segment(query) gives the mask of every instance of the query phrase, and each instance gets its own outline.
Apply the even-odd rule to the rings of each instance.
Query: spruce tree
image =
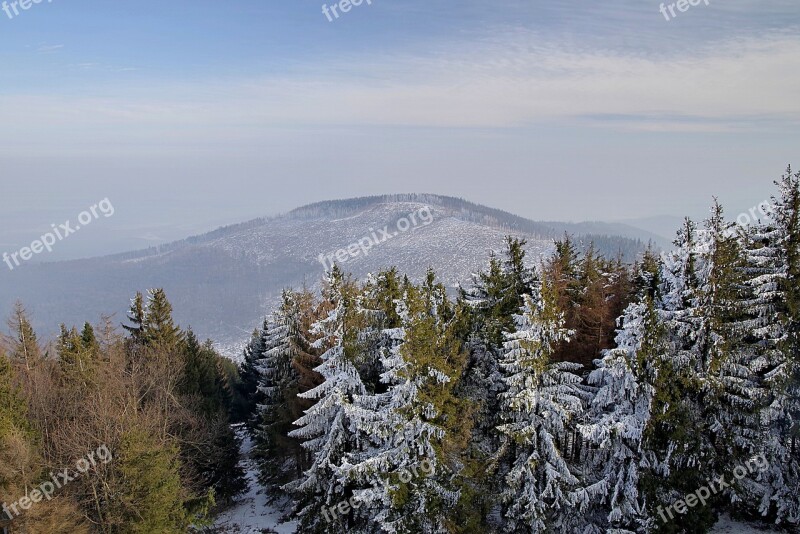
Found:
[[[256,438],[262,482],[272,486],[288,482],[287,477],[293,475],[300,464],[300,453],[297,440],[292,439],[288,435],[292,428],[292,423],[299,417],[292,410],[291,401],[297,394],[297,374],[292,365],[295,354],[291,340],[291,324],[296,321],[293,295],[289,292],[284,292],[282,305],[273,315],[265,320],[261,336],[262,353],[260,358],[253,363],[259,377],[257,388],[260,395],[260,401],[257,406],[257,420]]]
[[[240,380],[238,384],[239,395],[243,400],[243,405],[237,408],[242,412],[236,415],[238,419],[252,423],[255,411],[258,404],[263,401],[262,395],[259,391],[260,372],[257,366],[259,361],[264,357],[265,347],[265,338],[268,334],[269,325],[266,318],[261,327],[254,331],[243,351],[243,358],[239,368],[239,374]]]
[[[217,365],[217,355],[209,343],[202,345],[190,327],[186,332],[183,352],[184,366],[179,390],[181,394],[193,397],[192,410],[206,418],[211,418],[226,409],[225,394],[221,374]]]
[[[467,360],[461,342],[456,335],[461,317],[448,301],[444,286],[435,282],[435,274],[430,270],[425,281],[419,288],[406,285],[404,297],[396,304],[401,327],[384,330],[383,335],[387,342],[383,349],[381,381],[388,386],[384,393],[358,395],[351,416],[353,432],[357,446],[347,454],[337,469],[338,479],[360,502],[359,509],[348,518],[348,526],[362,532],[437,532],[446,529],[450,516],[457,516],[461,523],[465,520],[464,514],[458,513],[463,463],[453,461],[464,453],[470,431],[470,405],[454,393]]]
[[[558,293],[546,278],[531,296],[526,296],[523,312],[517,319],[517,327],[505,343],[506,355],[501,365],[508,390],[503,396],[504,402],[502,414],[505,423],[497,429],[510,439],[511,466],[506,476],[507,487],[503,490],[507,530],[514,532],[543,531],[550,529],[567,529],[571,528],[570,515],[575,519],[573,507],[577,504],[582,486],[570,465],[575,443],[570,427],[581,415],[591,395],[581,385],[581,378],[574,373],[582,366],[570,363],[553,363],[552,358],[558,344],[568,341],[572,333],[564,327],[564,314],[558,307]]]
[[[146,345],[168,351],[177,350],[183,340],[183,335],[180,329],[174,323],[172,315],[173,309],[163,289],[150,289],[142,327],[142,333]]]
[[[133,344],[139,346],[143,345],[145,340],[144,336],[145,310],[144,298],[141,292],[137,292],[132,300],[128,313],[128,321],[132,324],[122,326],[129,334],[130,339]]]
[[[708,281],[711,269],[707,252],[710,248],[707,232],[700,233],[693,221],[686,219],[675,241],[675,250],[664,255],[659,292],[661,300],[657,305],[669,347],[658,363],[651,417],[645,436],[645,465],[641,477],[651,517],[655,517],[659,510],[671,505],[678,499],[708,484],[718,469],[718,459],[706,416],[708,396],[707,371],[713,344],[707,341],[718,337],[720,330],[710,330],[709,306],[713,306],[713,290]],[[709,528],[715,522],[717,501],[694,507],[691,518],[680,514],[673,522],[656,522],[657,532],[678,532],[686,528]]]
[[[587,381],[599,389],[591,401],[588,422],[578,427],[591,445],[587,453],[588,471],[588,489],[583,497],[589,505],[586,510],[587,519],[597,533],[611,531],[622,533],[648,531],[653,522],[646,507],[646,498],[641,490],[640,471],[645,461],[645,434],[650,421],[655,390],[654,385],[659,365],[667,349],[664,337],[665,333],[652,297],[645,291],[640,302],[629,306],[621,321],[622,326],[616,339],[617,347],[606,351]]]
[[[10,354],[12,361],[18,362],[23,365],[28,372],[41,361],[42,357],[41,349],[38,343],[36,334],[32,326],[26,310],[21,302],[17,301],[14,306],[11,317],[8,323],[12,335],[11,339]]]
[[[99,348],[93,336],[93,332],[84,328],[82,336],[74,327],[68,330],[62,323],[57,345],[57,352],[62,373],[65,379],[70,384],[85,388],[94,382],[98,364]]]
[[[711,473],[717,477],[732,473],[737,466],[744,464],[758,452],[761,442],[761,424],[759,410],[766,396],[763,380],[764,362],[759,344],[752,339],[754,322],[759,320],[753,305],[757,300],[751,290],[745,252],[733,224],[725,221],[722,207],[715,202],[711,217],[706,223],[703,251],[700,256],[703,268],[698,274],[703,283],[694,313],[704,318],[699,333],[703,364],[702,372],[704,401],[704,417],[714,448],[714,458],[706,458],[706,465],[711,465]],[[748,498],[748,492],[739,484],[735,484],[727,491],[727,498],[732,502],[741,502]]]
[[[27,404],[15,380],[15,372],[11,362],[0,346],[0,442],[14,431],[22,431],[29,433],[31,428],[27,418]],[[0,484],[6,481],[0,480]]]
[[[774,222],[761,226],[755,238],[763,247],[756,247],[754,253],[764,273],[754,279],[758,282],[756,292],[764,305],[761,328],[757,331],[766,339],[762,343],[769,349],[766,354],[768,365],[765,381],[769,389],[769,396],[762,410],[761,417],[767,427],[762,450],[769,467],[752,490],[759,498],[759,512],[779,525],[800,525],[800,497],[797,490],[800,485],[800,343],[800,283],[800,173],[792,174],[791,167],[777,184],[780,194],[772,200]]]
[[[147,430],[131,429],[123,436],[113,464],[114,474],[110,487],[114,499],[108,503],[107,515],[118,518],[119,523],[114,525],[115,531],[126,534],[149,534],[156,532],[167,534],[181,534],[187,531],[192,519],[184,507],[185,494],[181,484],[179,452],[176,447],[163,444]]]
[[[352,445],[352,436],[350,432],[350,415],[355,397],[366,392],[360,376],[353,362],[357,358],[358,344],[357,333],[350,324],[354,317],[353,284],[347,280],[338,267],[334,266],[327,279],[326,299],[331,303],[331,309],[327,316],[313,325],[312,332],[318,339],[314,346],[328,348],[322,356],[322,364],[315,369],[324,379],[321,385],[299,396],[317,402],[293,424],[301,428],[292,431],[289,436],[304,440],[303,447],[310,453],[312,460],[311,465],[300,478],[284,487],[296,497],[301,528],[309,532],[323,532],[332,527],[323,521],[323,508],[332,506],[348,498],[343,487],[335,482],[335,467]],[[337,518],[335,523],[342,527],[342,518]]]

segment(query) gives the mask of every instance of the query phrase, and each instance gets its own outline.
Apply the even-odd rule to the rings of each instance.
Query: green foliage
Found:
[[[265,340],[269,327],[268,322],[265,318],[261,329],[257,329],[252,333],[251,338],[244,350],[244,357],[239,369],[235,389],[237,400],[235,419],[240,422],[247,421],[256,410],[257,406],[263,401],[263,396],[258,389],[260,377],[260,372],[257,366],[260,359],[264,356]]]
[[[518,313],[523,304],[522,296],[531,292],[535,277],[533,271],[525,265],[525,240],[520,240],[509,236],[506,242],[505,259],[501,260],[492,254],[487,271],[479,273],[476,285],[469,296],[477,300],[472,317],[474,324],[473,328],[490,347],[501,348],[504,340],[504,333],[514,329],[514,315]]]
[[[27,312],[20,301],[15,303],[12,315],[9,321],[9,326],[12,336],[11,340],[10,355],[11,360],[23,364],[28,371],[36,366],[42,358],[41,349],[38,343],[36,334],[27,315]]]
[[[219,363],[219,356],[208,341],[202,346],[193,331],[189,328],[185,335],[186,341],[183,348],[184,354],[184,365],[183,374],[180,386],[180,394],[193,397],[193,410],[207,419],[217,415],[220,411],[227,412],[230,396],[226,384],[226,378],[221,371]]]
[[[400,350],[409,365],[400,375],[410,379],[428,375],[430,369],[436,369],[447,377],[446,383],[433,376],[428,377],[418,391],[417,403],[410,407],[415,412],[406,414],[409,419],[416,417],[443,427],[447,439],[441,444],[441,451],[446,454],[465,449],[469,437],[473,407],[467,399],[459,398],[455,392],[466,366],[467,356],[463,343],[455,334],[465,309],[454,308],[446,295],[446,289],[442,284],[436,283],[433,271],[429,270],[424,285],[407,292],[406,303],[411,321],[406,326],[406,339]],[[438,414],[433,420],[425,416],[426,405],[432,405]]]
[[[21,430],[29,433],[31,428],[27,418],[27,405],[15,380],[15,373],[11,363],[0,347],[0,441],[15,430]]]
[[[137,292],[132,300],[128,315],[128,319],[131,325],[123,325],[123,327],[129,334],[131,341],[135,345],[144,345],[144,335],[143,331],[145,322],[145,314],[144,299],[141,292]]]
[[[174,323],[172,315],[173,309],[165,294],[164,289],[150,290],[142,331],[146,345],[166,350],[176,350],[183,341],[183,335],[180,330]]]
[[[185,496],[181,481],[179,453],[177,447],[166,444],[147,431],[134,429],[125,434],[122,439],[113,464],[116,475],[114,482],[114,500],[108,504],[110,511],[110,516],[116,518],[115,532],[122,534],[151,534],[155,532],[166,534],[184,534],[192,520],[184,506]]]
[[[57,352],[63,377],[67,382],[76,387],[87,387],[94,381],[97,369],[99,353],[99,346],[96,340],[91,326],[87,322],[81,335],[74,327],[69,330],[62,323],[57,345]]]

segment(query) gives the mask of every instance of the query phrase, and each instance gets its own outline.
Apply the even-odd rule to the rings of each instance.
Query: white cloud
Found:
[[[39,45],[36,52],[43,53],[47,53],[56,51],[64,48],[64,44],[49,45],[45,43]]]
[[[411,57],[344,58],[334,62],[312,65],[291,77],[270,77],[187,85],[153,81],[143,88],[129,87],[102,96],[0,96],[0,122],[39,139],[96,142],[158,141],[163,143],[220,140],[234,143],[266,128],[345,125],[508,128],[554,121],[581,122],[613,128],[658,131],[758,131],[780,127],[795,127],[800,119],[800,37],[783,33],[759,39],[731,40],[698,48],[691,54],[636,55],[606,50],[569,50],[543,42],[528,32],[511,32],[507,38],[440,50],[427,58]]]

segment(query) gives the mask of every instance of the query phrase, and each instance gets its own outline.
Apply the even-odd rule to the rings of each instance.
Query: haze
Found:
[[[397,192],[426,192],[457,196],[538,220],[623,220],[662,215],[702,217],[716,194],[733,217],[771,195],[772,183],[793,160],[799,166],[797,146],[800,111],[800,7],[795,0],[710,0],[666,21],[654,0],[562,1],[372,0],[329,22],[317,0],[274,1],[68,2],[39,3],[11,18],[0,12],[0,195],[0,249],[13,251],[107,196],[117,211],[61,243],[46,260],[102,254],[156,244],[320,200]]]

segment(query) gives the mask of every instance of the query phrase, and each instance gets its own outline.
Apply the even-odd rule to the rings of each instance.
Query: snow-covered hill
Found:
[[[175,315],[181,326],[192,326],[201,337],[211,337],[231,354],[273,306],[284,288],[306,285],[316,289],[324,268],[319,258],[370,240],[372,244],[367,253],[348,254],[343,267],[359,277],[393,265],[417,279],[431,266],[448,286],[453,287],[484,265],[491,251],[502,251],[505,236],[509,234],[526,238],[532,259],[549,251],[553,239],[569,231],[585,242],[591,240],[610,255],[620,251],[630,256],[642,248],[649,235],[622,225],[540,223],[455,198],[431,195],[398,195],[325,202],[304,207],[282,216],[254,220],[157,248],[100,258],[29,266],[10,272],[0,272],[0,310],[9,310],[15,299],[21,299],[32,313],[37,327],[43,334],[52,334],[59,323],[75,324],[97,320],[101,314],[114,314],[115,323],[123,322],[129,300],[135,291],[164,286],[175,309]]]

